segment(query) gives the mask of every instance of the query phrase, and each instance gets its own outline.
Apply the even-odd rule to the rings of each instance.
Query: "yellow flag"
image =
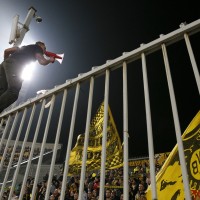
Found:
[[[187,168],[188,176],[191,192],[192,199],[200,199],[200,110],[193,119],[183,134],[182,137]],[[178,150],[178,146],[176,145],[170,154],[160,171],[156,177],[156,184],[157,188],[158,200],[183,200],[185,199],[181,168],[179,159]],[[151,191],[151,187],[149,187],[146,196],[148,200],[152,200]]]
[[[90,125],[89,137],[89,141],[87,153],[86,170],[89,171],[95,170],[99,170],[101,166],[101,161],[102,139],[103,134],[104,112],[104,104],[102,103],[99,108]],[[110,109],[108,105],[108,120],[107,133],[106,156],[106,161],[105,165],[107,170],[110,169],[118,168],[123,166],[123,159],[122,154],[123,154],[121,141]],[[82,158],[84,143],[84,134],[80,134],[77,138],[77,141],[73,149],[71,150],[69,164],[70,165],[69,170],[69,174],[75,174],[80,173],[80,172],[82,165]]]

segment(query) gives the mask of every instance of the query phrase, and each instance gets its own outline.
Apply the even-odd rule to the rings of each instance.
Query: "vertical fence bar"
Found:
[[[193,70],[197,85],[199,93],[200,95],[200,76],[198,70],[198,69],[194,55],[191,44],[189,38],[189,37],[185,32],[184,36],[187,48],[189,55]]]
[[[4,140],[6,136],[9,126],[11,119],[11,115],[9,115],[5,128],[3,131],[3,134],[0,140],[0,149],[2,149]],[[1,171],[1,170],[0,169],[0,171]]]
[[[67,149],[65,163],[64,168],[63,181],[61,191],[61,195],[60,200],[64,200],[66,187],[68,171],[69,169],[69,161],[71,149],[73,137],[74,128],[76,116],[77,107],[79,95],[80,87],[80,83],[77,83],[75,97],[73,108],[71,122],[69,135]]]
[[[34,182],[33,188],[32,189],[32,193],[31,200],[35,200],[36,189],[38,180],[39,179],[40,171],[41,166],[44,152],[45,147],[48,134],[48,132],[51,120],[53,110],[55,101],[55,95],[54,93],[51,99],[50,111],[49,109],[49,111],[47,120],[44,134],[42,144],[40,151],[39,160],[37,166]]]
[[[63,119],[65,109],[67,93],[67,89],[65,89],[63,95],[62,103],[60,113],[58,125],[56,135],[55,144],[54,146],[52,159],[48,178],[46,193],[45,196],[45,200],[48,200],[49,198],[50,191],[52,180],[55,164],[57,152],[58,146],[61,130]]]
[[[28,125],[26,131],[22,146],[20,154],[17,165],[14,175],[14,177],[10,191],[9,198],[7,199],[11,199],[13,194],[13,192],[15,188],[15,186],[17,179],[20,167],[21,167],[21,163],[23,158],[24,152],[26,145],[27,140],[30,132],[30,130],[32,123],[35,112],[36,105],[34,103],[32,110]]]
[[[128,97],[127,80],[127,66],[126,62],[123,62],[123,141],[124,145],[123,146],[123,154],[124,160],[123,158],[124,163],[123,168],[123,187],[124,185],[123,191],[124,199],[129,199],[129,172],[128,156],[129,158],[128,151],[129,147],[128,138],[129,137],[128,130]]]
[[[146,61],[145,54],[143,53],[141,54],[142,60],[142,68],[143,74],[144,92],[145,99],[146,117],[147,128],[148,146],[149,153],[150,169],[152,193],[152,199],[157,199],[156,181],[155,176],[156,178],[155,170],[154,153],[154,147],[153,140],[152,127],[151,114],[150,103],[149,94],[148,81],[146,65]]]
[[[4,131],[3,126],[4,119],[2,117],[0,124],[0,144],[1,142],[1,131],[3,133],[3,129]],[[1,151],[1,147],[0,149]],[[2,134],[2,135],[3,135],[4,134]]]
[[[106,150],[107,136],[107,132],[108,114],[108,109],[109,91],[109,83],[110,71],[108,69],[106,70],[105,85],[104,108],[104,118],[103,131],[102,144],[101,161],[101,165],[100,182],[100,192],[99,197],[100,199],[104,199],[104,193],[105,177],[106,159]]]
[[[2,117],[0,124],[0,129],[4,128],[3,127],[3,124],[4,120]],[[1,139],[1,138],[0,137],[0,139]]]
[[[91,77],[90,82],[90,87],[88,103],[87,115],[86,124],[85,133],[84,144],[83,155],[82,164],[81,175],[79,191],[79,200],[82,200],[83,198],[83,194],[85,179],[86,165],[87,157],[87,153],[89,137],[90,124],[91,118],[92,102],[93,97],[94,83],[94,79],[95,78]]]
[[[22,200],[24,193],[25,188],[28,176],[31,164],[32,159],[33,157],[35,146],[37,139],[41,123],[44,111],[44,107],[46,102],[45,98],[42,103],[42,104],[38,120],[36,130],[35,132],[33,141],[30,154],[29,157],[29,158],[26,169],[23,181],[21,188],[20,197],[19,195],[19,200]]]
[[[2,127],[4,120],[2,117],[0,124],[0,127]]]
[[[16,149],[18,145],[19,138],[23,127],[25,118],[27,113],[27,109],[25,109],[23,114],[19,129],[17,135],[16,140],[15,138],[15,142],[11,155],[8,166],[7,167],[6,172],[2,186],[0,194],[0,200],[2,197],[4,188],[6,185],[7,180],[9,175],[12,164]],[[18,113],[17,111],[15,118],[13,126],[17,125],[16,124],[16,122],[18,118]]]
[[[12,127],[7,140],[5,149],[1,160],[0,167],[0,172],[1,172],[3,167],[3,163],[6,157],[7,152],[10,142],[11,139],[13,135],[16,125],[18,118],[18,113],[19,115],[18,111],[15,116],[14,123],[13,121]]]
[[[191,196],[190,191],[188,177],[187,172],[186,163],[184,155],[184,149],[181,134],[181,132],[179,120],[177,107],[175,97],[171,75],[169,63],[168,59],[167,52],[165,44],[162,44],[162,49],[165,66],[166,71],[167,79],[169,90],[173,116],[175,128],[176,135],[178,146],[178,150],[180,161],[182,171],[182,175],[183,179],[185,196],[187,200],[191,200]]]

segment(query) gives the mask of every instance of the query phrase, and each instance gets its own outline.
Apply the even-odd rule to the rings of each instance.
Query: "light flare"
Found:
[[[23,80],[31,80],[35,66],[36,62],[33,62],[25,66],[22,72],[21,77]]]

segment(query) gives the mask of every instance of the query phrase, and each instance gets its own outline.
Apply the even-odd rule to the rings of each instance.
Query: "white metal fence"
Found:
[[[5,139],[7,141],[1,161],[0,166],[0,171],[5,171],[4,162],[10,141],[14,139],[15,141],[4,176],[2,186],[1,184],[0,198],[1,200],[5,186],[6,187],[14,156],[19,141],[23,141],[17,165],[12,180],[9,199],[11,199],[18,176],[25,148],[28,141],[32,143],[32,146],[24,175],[21,191],[19,199],[21,200],[23,196],[23,192],[29,175],[35,146],[40,134],[42,135],[40,153],[36,171],[31,200],[33,200],[39,178],[45,147],[49,136],[51,139],[52,129],[55,133],[53,153],[50,167],[48,180],[52,180],[60,137],[66,120],[66,112],[71,112],[70,123],[67,148],[65,159],[64,173],[63,177],[67,177],[69,165],[70,150],[71,152],[74,132],[75,122],[79,117],[77,114],[77,107],[84,103],[79,101],[80,88],[86,83],[89,84],[88,91],[87,111],[85,127],[85,136],[79,192],[79,199],[82,199],[83,193],[86,168],[87,150],[88,146],[90,122],[93,102],[94,84],[99,78],[105,76],[104,93],[104,119],[103,128],[102,151],[100,181],[100,190],[99,199],[104,200],[105,170],[106,150],[108,112],[109,96],[110,92],[109,87],[111,72],[122,68],[123,82],[123,141],[124,145],[123,152],[123,159],[124,163],[123,168],[123,189],[124,199],[128,200],[129,193],[128,176],[128,162],[129,136],[128,113],[129,109],[128,100],[128,88],[130,89],[132,85],[128,85],[127,76],[127,72],[128,64],[140,60],[142,63],[142,68],[144,91],[148,144],[152,192],[152,199],[157,199],[156,183],[155,178],[154,154],[153,133],[152,129],[151,110],[149,92],[146,56],[158,51],[162,52],[166,74],[175,128],[176,135],[183,178],[185,197],[187,200],[191,199],[183,148],[180,125],[175,95],[168,57],[167,47],[182,40],[185,41],[191,64],[199,93],[200,93],[200,79],[197,65],[190,42],[190,36],[197,34],[200,30],[200,19],[189,24],[181,24],[179,29],[166,35],[162,35],[157,39],[147,44],[143,44],[138,48],[130,52],[123,53],[123,55],[100,66],[94,67],[88,73],[79,74],[76,78],[69,80],[65,83],[50,90],[46,93],[29,100],[21,105],[6,112],[0,114],[1,124],[1,128],[6,120],[6,124],[1,135],[0,150]],[[75,88],[73,105],[71,110],[67,108],[68,103],[67,100],[68,93]],[[64,199],[67,180],[64,178],[62,184],[61,195],[60,200]],[[51,181],[48,181],[45,200],[49,199]],[[50,100],[50,107],[45,107]]]

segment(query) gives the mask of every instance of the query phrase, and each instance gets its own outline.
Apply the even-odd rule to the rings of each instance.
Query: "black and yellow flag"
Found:
[[[187,168],[188,176],[190,187],[192,199],[200,199],[200,110],[183,133],[182,137]],[[160,171],[156,177],[157,190],[158,196],[158,200],[184,200],[185,198],[184,191],[184,187],[182,177],[181,169],[178,152],[177,144],[170,154]],[[151,187],[149,187],[147,191],[147,199],[150,200],[152,199],[151,194]]]
[[[89,141],[88,146],[87,155],[86,170],[89,171],[93,170],[100,169],[101,165],[101,161],[102,139],[103,133],[104,111],[104,104],[102,103],[97,112],[90,125],[89,137]],[[112,169],[117,168],[122,166],[123,159],[122,156],[122,146],[121,142],[111,111],[109,107],[108,108],[108,120],[107,133],[106,156],[106,169]],[[84,143],[84,134],[80,134],[77,138],[77,141],[74,147],[71,151],[69,163],[70,167],[69,168],[69,174],[75,174],[79,173],[82,165],[82,158]]]

